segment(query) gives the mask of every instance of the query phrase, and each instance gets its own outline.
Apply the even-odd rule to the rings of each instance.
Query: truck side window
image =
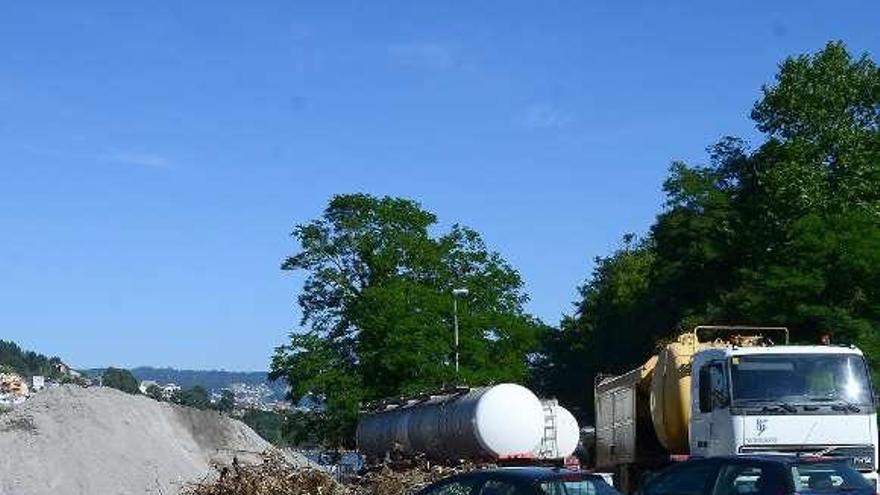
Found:
[[[707,413],[715,409],[719,409],[729,406],[727,383],[721,363],[711,363],[700,368],[699,375],[699,406],[700,412]]]
[[[708,367],[709,373],[709,379],[711,391],[711,395],[712,409],[719,409],[727,407],[729,404],[727,383],[721,363],[713,363]]]
[[[699,411],[705,413],[712,411],[711,388],[710,383],[711,385],[709,366],[700,367],[698,378],[699,382],[698,384],[699,390]]]

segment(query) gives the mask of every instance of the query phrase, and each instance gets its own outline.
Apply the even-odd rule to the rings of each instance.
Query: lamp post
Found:
[[[454,359],[455,365],[455,371],[457,375],[459,371],[459,328],[457,310],[457,301],[459,296],[464,296],[469,294],[469,290],[465,288],[452,289],[454,314],[454,341],[455,355]]]

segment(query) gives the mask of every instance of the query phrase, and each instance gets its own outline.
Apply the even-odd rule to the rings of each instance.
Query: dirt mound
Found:
[[[108,388],[82,388],[75,386],[64,386],[44,391],[9,412],[0,415],[0,495],[175,494],[187,483],[209,476],[214,464],[229,464],[235,456],[244,463],[258,461],[262,453],[272,447],[244,424],[211,411],[201,411],[156,401],[143,396],[133,396]],[[288,455],[288,461],[296,465],[307,465],[306,460]]]

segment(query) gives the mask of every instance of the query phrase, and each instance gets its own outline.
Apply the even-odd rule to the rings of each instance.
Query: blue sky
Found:
[[[331,194],[357,191],[412,197],[437,214],[445,225],[458,221],[482,231],[487,242],[521,271],[532,297],[529,309],[551,324],[568,311],[596,256],[611,252],[626,232],[644,232],[662,205],[661,184],[671,160],[703,161],[705,147],[727,133],[758,140],[747,113],[784,56],[820,49],[828,40],[843,39],[853,51],[880,56],[880,5],[876,2],[511,2],[87,2],[50,2],[0,2],[0,316],[0,337],[64,358],[76,366],[153,364],[195,368],[265,369],[272,350],[298,322],[295,299],[302,280],[278,270],[281,259],[297,247],[287,235],[294,225],[319,215]]]

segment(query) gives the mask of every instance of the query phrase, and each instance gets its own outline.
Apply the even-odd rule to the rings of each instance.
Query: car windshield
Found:
[[[873,402],[865,363],[862,357],[855,355],[805,354],[783,355],[779,354],[737,356],[731,357],[731,371],[734,401],[741,403],[765,401],[821,402],[857,404],[871,406]]]
[[[835,492],[861,490],[871,490],[871,486],[862,475],[849,465],[842,462],[811,462],[795,464],[791,469],[795,491],[799,493],[822,492]]]
[[[567,478],[544,481],[540,483],[540,487],[543,493],[547,495],[621,495],[618,491],[599,478],[590,477],[588,478]]]

